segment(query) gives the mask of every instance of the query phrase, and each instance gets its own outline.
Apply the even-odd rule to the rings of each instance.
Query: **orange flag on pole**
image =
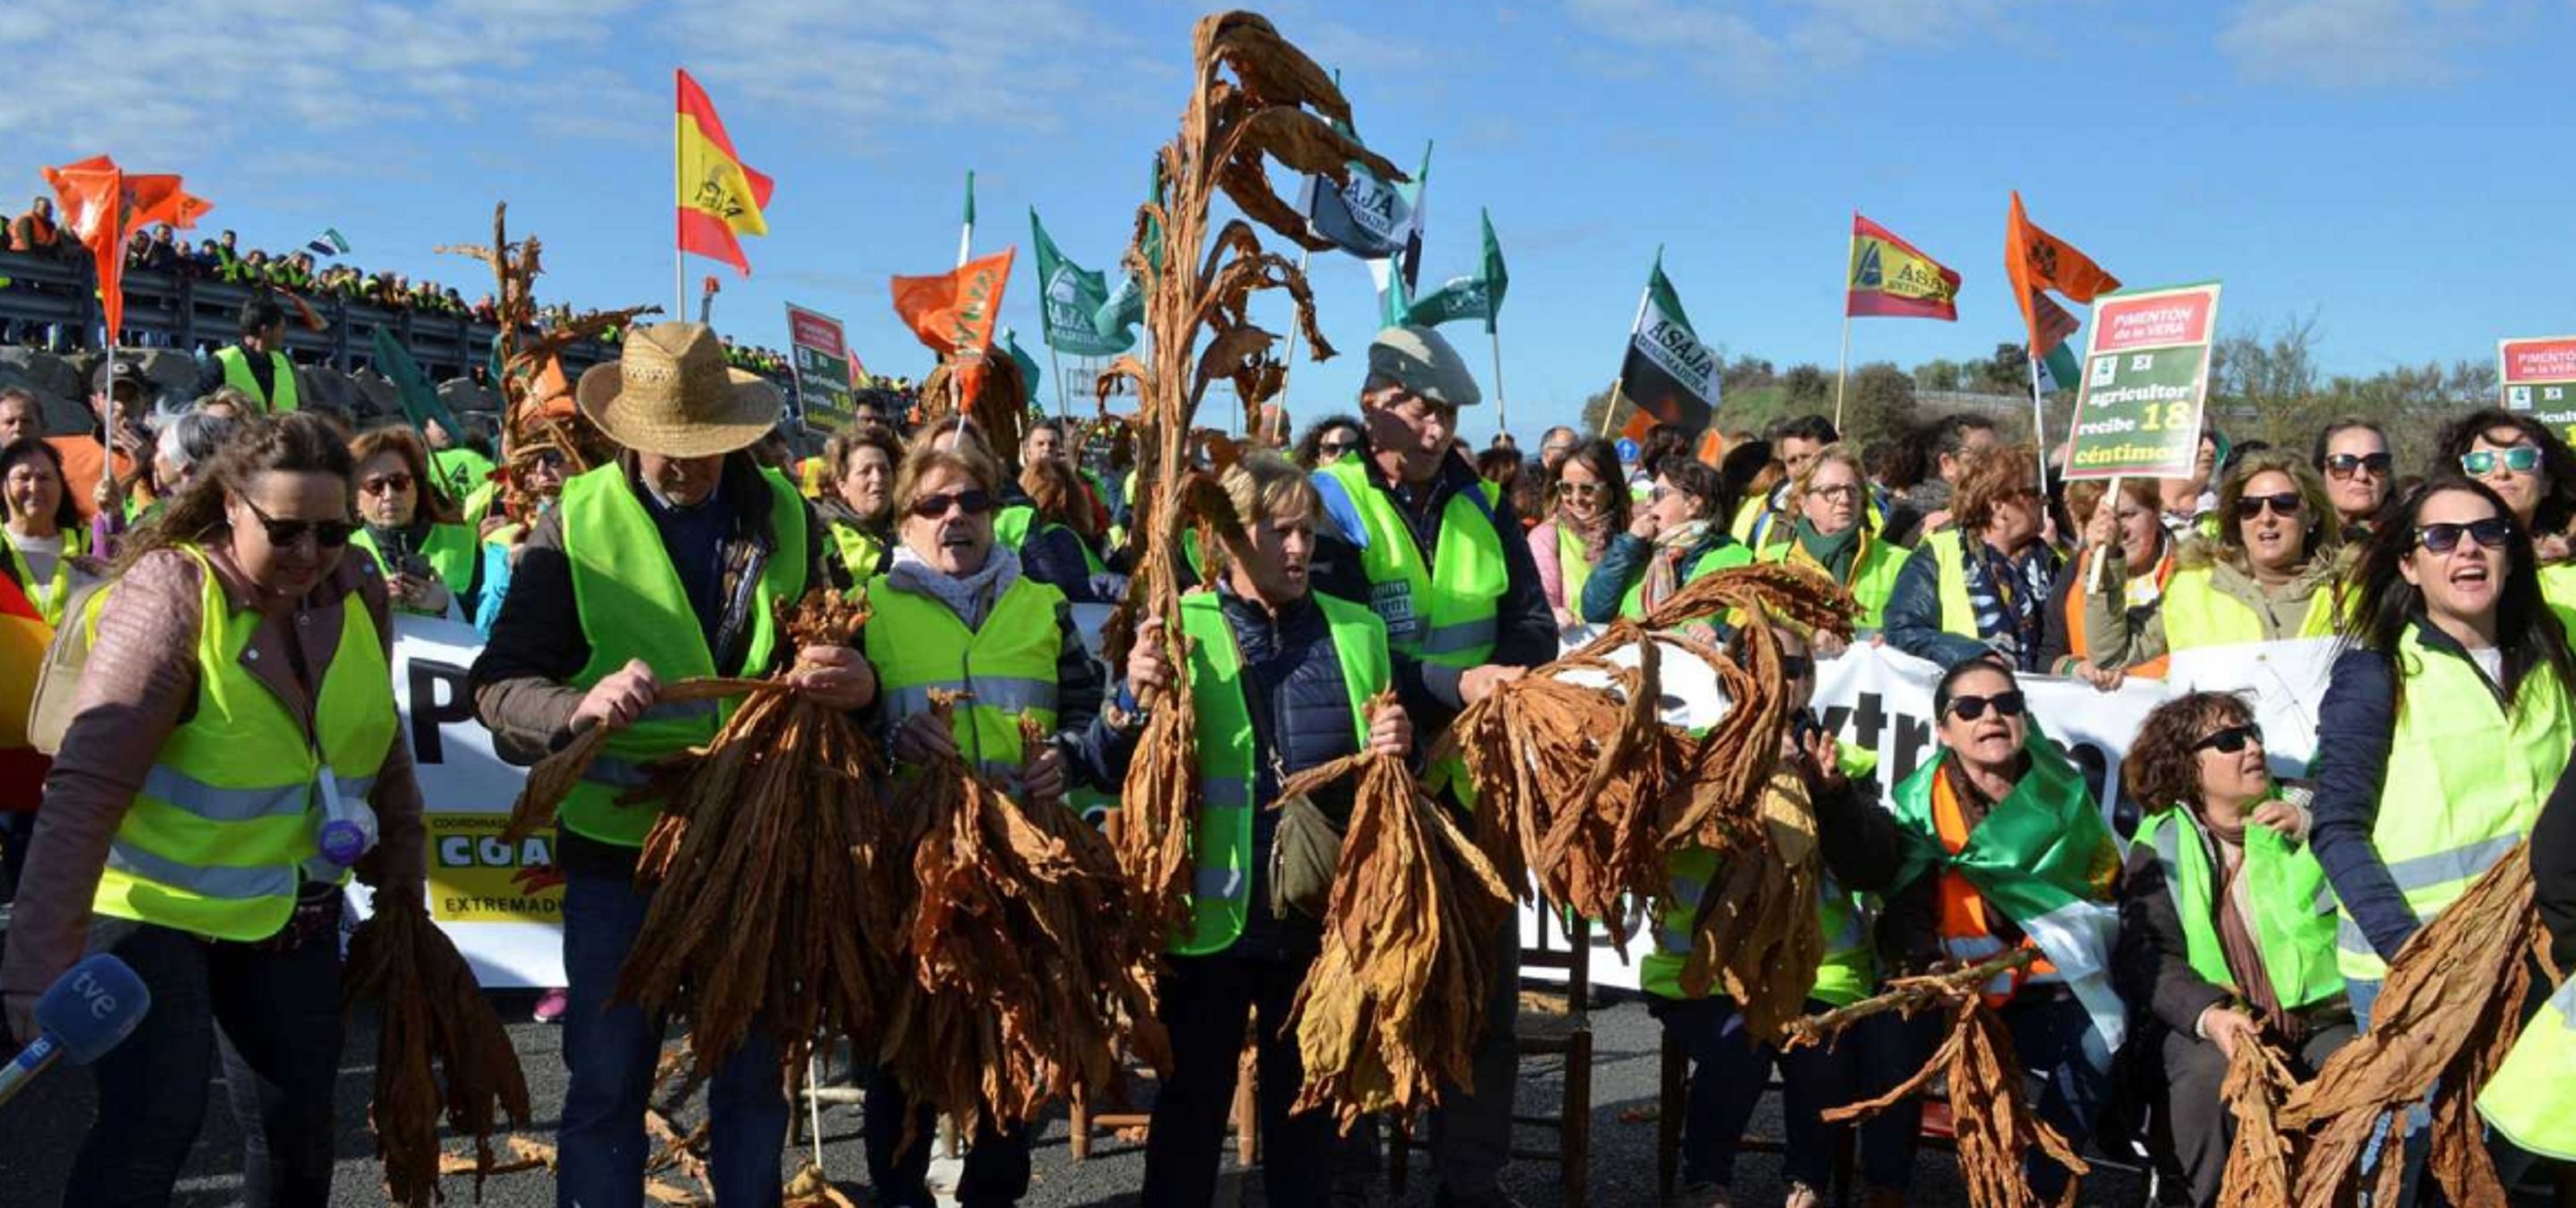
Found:
[[[675,182],[678,248],[731,264],[744,276],[751,274],[737,235],[766,236],[765,210],[775,186],[771,178],[743,164],[709,98],[684,69],[676,71]]]
[[[179,176],[166,174],[128,175],[109,156],[98,156],[57,168],[44,168],[41,173],[55,190],[65,225],[92,254],[110,343],[121,328],[123,298],[121,280],[128,238],[144,228],[160,222],[184,229],[193,227],[196,219],[211,209],[210,203],[185,193]]]
[[[967,400],[976,397],[982,379],[984,358],[991,342],[1001,300],[1015,256],[1015,248],[1006,248],[1003,252],[967,262],[951,272],[930,276],[892,278],[891,285],[895,309],[924,345],[936,353],[955,356],[960,390]]]
[[[2041,357],[2073,328],[2056,329],[2067,315],[2050,303],[2055,316],[2041,312],[2042,290],[2054,290],[2079,303],[2090,304],[2099,294],[2117,289],[2121,283],[2077,249],[2028,221],[2018,191],[2012,192],[2007,232],[2006,267],[2029,334],[2028,348],[2032,357]]]

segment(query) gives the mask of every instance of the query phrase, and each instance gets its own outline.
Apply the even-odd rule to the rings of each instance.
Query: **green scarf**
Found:
[[[1800,550],[1828,571],[1837,583],[1847,583],[1860,548],[1862,528],[1857,522],[1837,536],[1828,537],[1819,533],[1808,519],[1801,515],[1795,526],[1795,539]]]

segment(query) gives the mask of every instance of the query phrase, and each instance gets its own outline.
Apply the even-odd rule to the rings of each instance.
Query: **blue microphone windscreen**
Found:
[[[125,1039],[141,1021],[150,1007],[149,990],[129,965],[112,955],[103,953],[86,958],[61,977],[38,1002],[35,1013],[37,1025],[60,1040],[66,1057],[77,1064],[95,1061]]]

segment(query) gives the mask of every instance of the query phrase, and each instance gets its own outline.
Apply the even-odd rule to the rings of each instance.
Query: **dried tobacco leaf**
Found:
[[[1306,1074],[1295,1109],[1330,1108],[1343,1132],[1364,1116],[1437,1104],[1443,1082],[1472,1090],[1471,1058],[1498,953],[1493,948],[1513,897],[1475,845],[1425,796],[1400,757],[1365,752],[1300,773],[1280,788],[1284,800],[1356,774],[1354,802],[1328,902],[1322,949],[1300,988],[1287,1024],[1296,1034]]]
[[[2297,1159],[2294,1139],[2279,1127],[2278,1107],[2297,1084],[2281,1054],[2267,1043],[2248,1036],[2238,1041],[2221,1088],[2220,1105],[2237,1123],[2222,1181],[2218,1208],[2274,1208],[2291,1202],[2290,1173]]]
[[[371,916],[359,924],[349,942],[343,985],[343,1003],[376,1002],[380,1012],[374,1091],[370,1111],[389,1199],[405,1208],[423,1208],[439,1198],[438,1179],[445,1164],[438,1135],[442,1113],[448,1125],[475,1138],[473,1169],[478,1200],[484,1178],[501,1167],[491,1143],[500,1116],[506,1115],[514,1127],[525,1127],[531,1111],[524,1074],[506,1031],[452,942],[436,927],[420,900],[378,893]]]
[[[581,730],[562,748],[535,765],[524,780],[502,833],[503,841],[514,844],[541,830],[554,829],[560,806],[602,752],[616,728],[594,724]],[[705,677],[680,680],[664,687],[656,697],[656,704],[676,704],[716,700],[748,693],[763,686],[763,681],[717,677]],[[637,800],[660,800],[660,789],[626,795]]]
[[[2526,956],[2542,943],[2526,846],[2519,844],[2428,925],[2415,932],[2391,963],[2368,1029],[2332,1056],[2313,1079],[2292,1093],[2280,1112],[2281,1127],[2306,1134],[2308,1147],[2295,1181],[2298,1205],[2323,1208],[2348,1200],[2359,1174],[2360,1156],[2384,1117],[2431,1097],[2430,1166],[2452,1203],[2468,1208],[2499,1207],[2506,1202],[2473,1107],[2476,1096],[2520,1035],[2532,968]]]
[[[1763,800],[1762,835],[1754,844],[1720,859],[1691,922],[1692,947],[1680,975],[1684,991],[1696,997],[1718,986],[1739,1005],[1752,1036],[1773,1043],[1801,1013],[1809,980],[1787,972],[1819,967],[1826,946],[1815,904],[1822,890],[1823,868],[1816,821],[1804,782],[1793,770],[1775,770]]]

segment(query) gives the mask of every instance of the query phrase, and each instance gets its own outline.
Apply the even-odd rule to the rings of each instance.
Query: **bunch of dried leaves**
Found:
[[[2534,907],[2527,846],[2517,846],[2435,919],[2412,936],[2391,963],[2368,1029],[2330,1058],[2315,1078],[2292,1093],[2280,1112],[2281,1128],[2305,1134],[2308,1144],[2295,1181],[2296,1203],[2314,1208],[2347,1202],[2359,1173],[2359,1159],[2376,1129],[2389,1132],[2410,1106],[2431,1097],[2430,1165],[2450,1202],[2468,1208],[2500,1208],[2507,1200],[2483,1140],[2483,1126],[2474,1106],[2478,1094],[2520,1036],[2534,959],[2546,959],[2547,939]],[[2383,1181],[2403,1164],[2382,1158]]]
[[[2294,1138],[2282,1130],[2278,1117],[2280,1106],[2298,1084],[2281,1053],[2259,1038],[2241,1035],[2230,1058],[2220,1097],[2223,1109],[2236,1120],[2236,1131],[2222,1179],[2219,1208],[2274,1208],[2291,1202],[2291,1172],[2297,1160]]]
[[[372,902],[374,913],[357,927],[348,948],[343,994],[345,1002],[375,1001],[380,1013],[374,1092],[370,1110],[390,1200],[407,1208],[422,1208],[437,1199],[441,1168],[440,1119],[475,1139],[475,1192],[498,1163],[492,1142],[497,1121],[504,1113],[517,1128],[526,1126],[531,1106],[524,1075],[505,1029],[481,991],[469,966],[416,898],[378,893]]]
[[[1738,1004],[1751,1035],[1771,1043],[1800,1015],[1813,974],[1823,959],[1825,943],[1816,906],[1822,888],[1823,868],[1816,821],[1805,781],[1792,769],[1778,767],[1761,799],[1760,838],[1715,863],[1690,924],[1691,947],[1680,974],[1683,990],[1697,997],[1718,988]]]
[[[1330,1108],[1345,1132],[1364,1115],[1435,1104],[1443,1081],[1468,1089],[1472,1083],[1470,1060],[1498,955],[1493,945],[1514,896],[1476,846],[1423,792],[1400,756],[1367,752],[1299,773],[1280,788],[1284,800],[1356,774],[1354,802],[1327,907],[1321,951],[1300,989],[1287,1026],[1295,1030],[1306,1074],[1297,1109]],[[1373,710],[1393,700],[1381,695]]]
[[[944,356],[924,378],[919,392],[921,415],[918,426],[926,430],[953,423],[961,409],[985,434],[995,454],[1005,462],[1006,472],[1015,480],[1022,468],[1017,462],[1031,414],[1028,404],[1028,387],[1014,358],[987,350],[982,360],[982,373],[976,396],[959,407],[961,388],[955,362]]]
[[[895,805],[911,860],[900,970],[878,1057],[914,1098],[950,1114],[966,1134],[1032,1121],[1052,1099],[1109,1087],[1121,1038],[1157,1070],[1168,1069],[1168,1048],[1155,1012],[1151,976],[1164,932],[1129,912],[1125,878],[1107,840],[1063,802],[1018,803],[952,753],[929,764],[901,785]],[[934,690],[933,709],[944,721],[959,695]],[[1046,737],[1024,719],[1023,739],[1032,758]]]
[[[1139,620],[1159,617],[1171,664],[1183,665],[1178,593],[1189,444],[1198,407],[1212,381],[1229,380],[1250,417],[1279,387],[1285,372],[1269,351],[1278,337],[1248,320],[1254,292],[1279,287],[1292,297],[1298,326],[1319,361],[1333,354],[1316,329],[1311,292],[1294,262],[1261,248],[1254,222],[1315,251],[1330,248],[1268,183],[1267,162],[1345,182],[1353,160],[1389,179],[1404,179],[1394,166],[1345,135],[1351,108],[1329,76],[1257,14],[1230,11],[1205,17],[1196,25],[1190,95],[1177,135],[1157,153],[1157,196],[1140,207],[1125,266],[1144,283],[1147,356],[1123,355],[1099,378],[1094,391],[1102,401],[1130,382],[1139,400],[1139,471],[1149,488],[1141,494],[1129,555],[1139,571],[1104,634],[1113,663],[1123,658]],[[1192,806],[1194,746],[1186,718],[1189,704],[1177,683],[1147,703],[1164,733],[1147,737],[1178,741],[1165,754],[1140,762],[1125,788],[1119,854],[1141,897],[1135,908],[1156,927],[1178,928],[1187,922],[1187,820]],[[1212,228],[1209,207],[1221,194],[1245,216]]]
[[[504,842],[516,843],[541,830],[554,829],[561,804],[602,753],[617,727],[597,723],[578,731],[566,745],[534,766],[524,780],[502,834]],[[761,690],[766,681],[715,677],[679,680],[663,686],[655,698],[656,705],[717,701]],[[666,798],[673,786],[667,774],[621,795],[619,804],[628,805]]]
[[[897,917],[878,871],[893,835],[875,792],[881,761],[872,741],[844,712],[811,703],[787,686],[783,676],[760,684],[706,748],[664,773],[678,781],[644,843],[636,873],[638,885],[659,885],[619,982],[619,994],[653,1011],[674,1010],[687,1019],[699,1066],[711,1069],[758,1025],[778,1043],[783,1071],[794,1080],[820,1036],[873,1036],[891,983],[899,943]],[[787,636],[799,646],[849,646],[868,615],[864,603],[819,589],[783,620]]]
[[[1886,992],[1858,1003],[1794,1023],[1788,1030],[1791,1045],[1830,1043],[1844,1029],[1869,1016],[1894,1011],[1907,1015],[1937,1007],[1950,1013],[1951,1031],[1924,1067],[1879,1098],[1826,1111],[1822,1119],[1831,1122],[1865,1118],[1916,1095],[1937,1078],[1945,1083],[1960,1167],[1972,1204],[1980,1208],[2035,1208],[2043,1202],[2027,1185],[2023,1159],[2032,1146],[2073,1173],[2058,1202],[2062,1206],[2076,1204],[2088,1165],[2056,1130],[2037,1116],[2029,1099],[2027,1080],[2008,1029],[1985,1002],[1982,989],[1997,976],[2030,963],[2039,953],[2025,946],[1968,969],[1933,975],[1892,979]]]

